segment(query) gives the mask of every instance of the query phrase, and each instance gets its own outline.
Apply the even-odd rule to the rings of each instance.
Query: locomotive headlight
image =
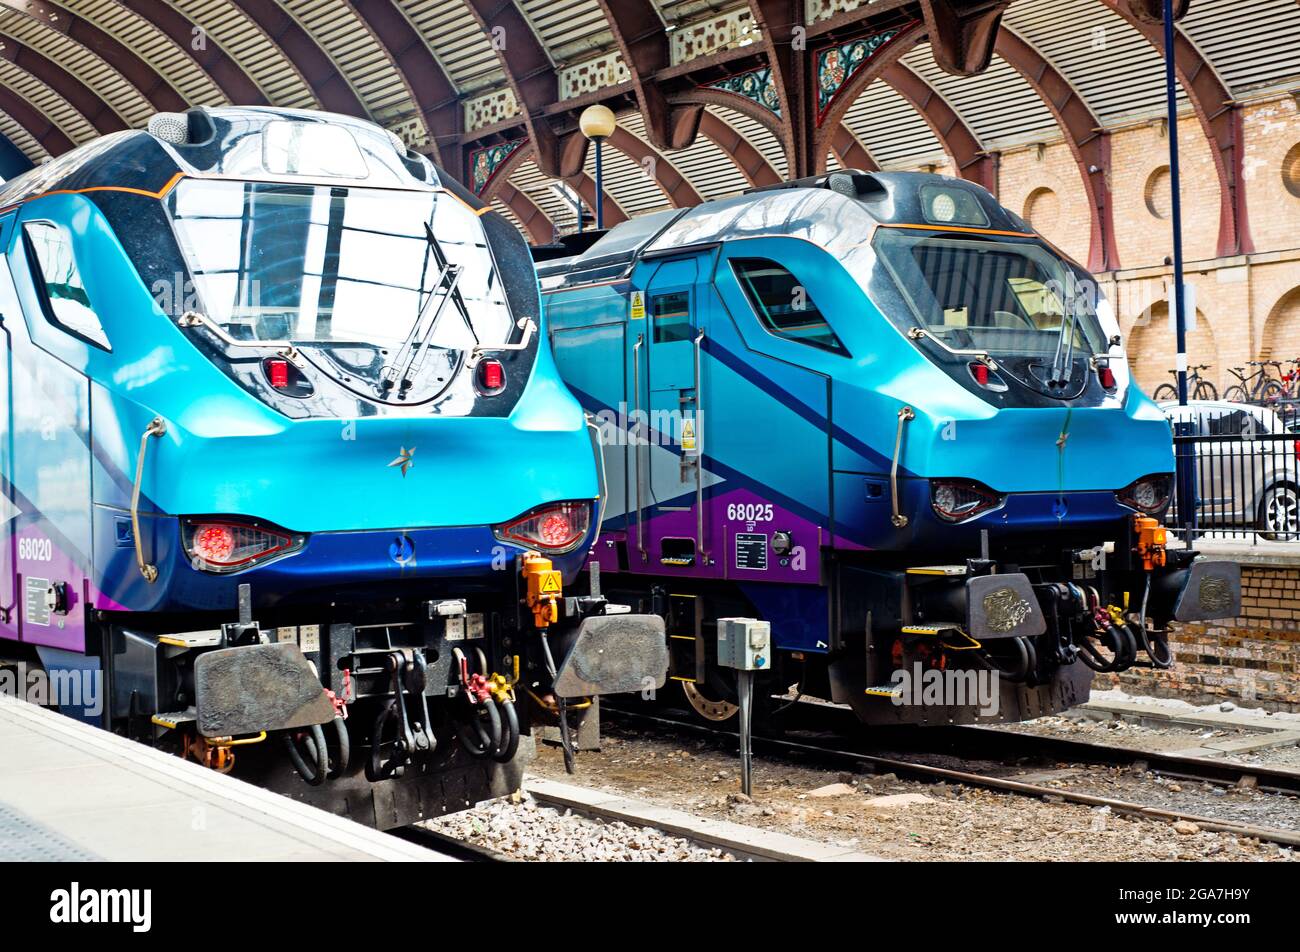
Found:
[[[584,501],[576,501],[549,504],[535,509],[508,523],[495,527],[494,532],[498,539],[533,548],[552,554],[560,554],[571,551],[585,539],[591,526],[592,503]]]
[[[989,224],[987,216],[973,193],[964,188],[933,185],[925,185],[919,190],[923,216],[931,223],[941,225],[959,225],[985,227]]]
[[[940,192],[933,197],[931,205],[931,214],[934,219],[941,222],[951,222],[956,215],[956,204],[951,195],[945,192]]]
[[[225,574],[244,570],[299,550],[305,543],[306,537],[282,529],[251,521],[241,521],[218,518],[193,517],[183,519],[181,525],[184,548],[196,570]]]
[[[1117,500],[1124,506],[1146,514],[1159,514],[1168,506],[1171,494],[1171,474],[1152,474],[1136,480],[1116,493]]]
[[[956,479],[931,480],[931,501],[933,510],[940,518],[950,522],[963,522],[1000,505],[1005,497],[981,483],[972,480]]]

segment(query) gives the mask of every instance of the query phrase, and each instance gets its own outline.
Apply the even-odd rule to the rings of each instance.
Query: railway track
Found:
[[[942,766],[917,760],[851,749],[852,740],[841,737],[804,736],[799,739],[756,734],[753,739],[754,751],[807,758],[838,767],[868,767],[875,773],[890,773],[924,782],[945,782],[1094,807],[1108,807],[1113,814],[1145,817],[1169,822],[1188,821],[1205,830],[1227,832],[1295,848],[1300,846],[1300,832],[1268,827],[1058,787],[1051,787],[1007,777]],[[1100,764],[1138,766],[1159,774],[1224,786],[1241,784],[1294,797],[1300,789],[1300,776],[1296,772],[1129,749],[1108,748],[1077,741],[1046,739],[1033,735],[994,731],[988,728],[953,728],[925,729],[958,733],[948,739],[959,744],[957,756],[968,758],[982,742],[1008,751],[1025,738],[1018,755],[1051,749],[1053,758]],[[737,734],[674,718],[602,706],[602,718],[627,725],[738,741]]]
[[[389,835],[465,862],[485,863],[492,862],[517,862],[518,860],[496,851],[446,834],[419,826],[409,826],[388,830]]]
[[[918,750],[967,758],[1009,759],[1031,757],[1100,765],[1133,767],[1141,764],[1144,770],[1166,778],[1228,786],[1250,786],[1265,792],[1289,796],[1300,796],[1300,770],[1248,764],[1223,757],[1211,757],[1150,750],[1118,744],[1102,744],[1060,736],[1032,734],[985,726],[940,726],[886,730],[875,729],[864,739],[874,750],[862,750],[852,736],[864,732],[850,712],[824,704],[805,704],[783,727],[794,735],[810,734],[819,739],[834,737],[838,743],[850,743],[849,749],[868,754],[883,747],[888,751]]]
[[[1265,792],[1289,796],[1300,796],[1300,771],[1242,763],[1225,759],[1155,751],[1121,745],[1104,745],[1067,738],[1013,732],[986,727],[962,727],[949,729],[940,728],[944,741],[971,746],[976,750],[1009,755],[1038,756],[1061,760],[1117,766],[1140,766],[1156,775],[1174,779],[1228,786],[1250,786]]]

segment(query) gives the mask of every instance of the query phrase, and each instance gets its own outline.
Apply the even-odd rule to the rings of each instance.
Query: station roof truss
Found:
[[[578,227],[578,196],[588,209],[596,199],[593,150],[578,129],[578,116],[589,104],[605,104],[618,116],[618,131],[602,146],[605,223],[836,168],[940,168],[995,189],[1000,154],[1055,141],[1068,144],[1093,214],[1089,267],[1106,271],[1119,266],[1111,227],[1109,139],[1114,129],[1164,119],[1163,33],[1146,0],[0,0],[0,133],[35,164],[102,134],[144,125],[154,112],[228,103],[322,109],[373,119],[440,163],[539,244]],[[1220,190],[1220,254],[1252,251],[1241,181],[1241,103],[1300,84],[1300,11],[1294,0],[1178,0],[1175,55],[1181,105],[1210,145]]]

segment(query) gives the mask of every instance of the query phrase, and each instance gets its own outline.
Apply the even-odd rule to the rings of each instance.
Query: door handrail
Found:
[[[698,564],[706,564],[707,552],[704,542],[703,473],[703,416],[701,356],[703,340],[705,336],[704,330],[700,329],[694,340],[694,372],[696,441],[695,448],[696,504],[697,538],[696,543]]]
[[[641,444],[639,438],[641,409],[640,404],[640,351],[644,343],[644,335],[639,334],[633,350],[634,391],[633,396],[633,425],[637,432],[632,435],[635,470],[635,492],[637,512],[637,536],[638,550],[643,560],[647,559],[644,535],[643,510],[643,487],[641,454]]]

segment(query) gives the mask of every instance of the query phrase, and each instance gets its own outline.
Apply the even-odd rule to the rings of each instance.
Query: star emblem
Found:
[[[390,467],[399,467],[404,478],[407,472],[413,465],[413,457],[416,447],[412,446],[409,450],[403,447],[400,450],[399,456],[386,465]]]

